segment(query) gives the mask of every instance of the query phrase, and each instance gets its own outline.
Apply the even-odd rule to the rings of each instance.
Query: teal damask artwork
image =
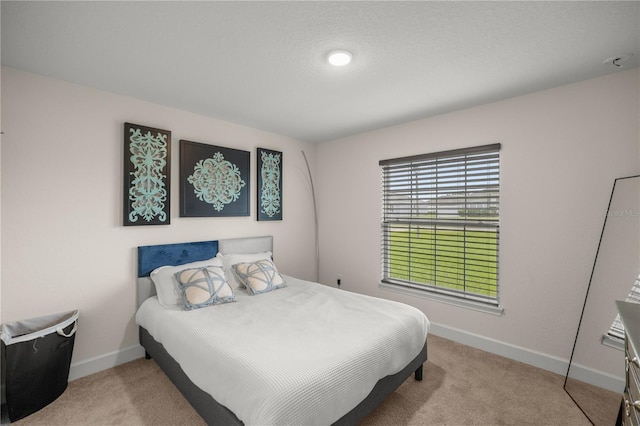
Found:
[[[169,173],[170,169],[170,148],[171,132],[164,130],[141,126],[125,122],[125,192],[124,225],[145,225],[166,224],[170,223]]]
[[[258,212],[257,216],[258,220],[282,220],[282,153],[278,151],[269,150],[258,148],[257,152],[258,156]]]
[[[225,160],[222,152],[217,152],[211,157],[197,162],[194,168],[193,174],[187,177],[187,182],[193,185],[195,195],[200,200],[210,204],[218,212],[222,211],[226,205],[238,200],[242,189],[247,184],[242,180],[240,169],[236,165]]]
[[[180,140],[180,174],[181,202],[180,215],[184,217],[249,216],[249,186],[250,152],[189,141]]]

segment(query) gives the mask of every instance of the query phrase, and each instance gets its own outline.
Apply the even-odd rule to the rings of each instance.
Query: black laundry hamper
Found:
[[[79,312],[75,310],[6,324],[2,325],[1,343],[2,409],[2,421],[17,421],[45,407],[59,397],[67,388],[70,366],[78,320]]]

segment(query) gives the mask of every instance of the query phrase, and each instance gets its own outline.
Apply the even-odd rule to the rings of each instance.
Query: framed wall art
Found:
[[[171,135],[170,131],[128,123],[124,123],[124,182],[123,225],[170,225],[170,155]]]
[[[283,180],[282,173],[283,156],[282,152],[261,148],[257,148],[257,220],[261,221],[282,220],[282,184]]]
[[[184,140],[180,140],[180,217],[205,217],[250,216],[250,152]]]

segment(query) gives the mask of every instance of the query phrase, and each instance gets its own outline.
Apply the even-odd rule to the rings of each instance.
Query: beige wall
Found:
[[[79,308],[81,313],[73,360],[74,364],[111,354],[118,359],[118,352],[137,344],[137,329],[134,323],[135,300],[136,246],[245,236],[274,235],[274,257],[282,272],[306,278],[314,278],[315,248],[313,240],[313,206],[307,172],[301,150],[305,150],[313,168],[315,164],[315,147],[284,137],[230,123],[5,68],[2,72],[2,193],[2,323]],[[179,142],[181,138],[251,151],[251,216],[238,218],[179,218]],[[123,125],[125,121],[172,131],[171,226],[122,226]],[[257,222],[255,218],[256,181],[256,146],[283,151],[283,222]]]
[[[503,353],[537,360],[538,364],[563,373],[570,354],[613,179],[640,172],[638,73],[636,69],[482,106],[349,137],[318,146],[317,175],[321,256],[321,282],[334,286],[337,274],[342,274],[343,289],[406,302],[424,311],[435,325],[434,331],[453,336],[467,336],[470,342],[482,341],[494,347],[501,346]],[[429,300],[402,295],[380,289],[380,173],[378,161],[382,159],[494,143],[502,143],[501,166],[500,289],[504,315],[496,316]],[[619,376],[621,354],[612,349],[597,363],[589,368]],[[601,324],[603,333],[610,324]]]
[[[82,316],[73,361],[76,366],[102,357],[121,362],[118,354],[137,345],[134,316],[135,247],[141,245],[267,234],[275,235],[275,258],[283,273],[314,279],[313,206],[302,148],[310,158],[318,199],[321,255],[320,281],[331,286],[339,274],[346,290],[403,301],[425,311],[433,323],[435,332],[560,372],[568,360],[613,178],[640,172],[639,73],[638,69],[317,145],[309,145],[288,138],[185,112],[13,70],[2,68],[2,83],[1,220],[1,318],[3,322],[79,308]],[[492,143],[501,142],[502,180],[500,281],[504,315],[500,317],[380,289],[380,180],[379,159]],[[252,151],[252,217],[220,219],[178,217],[178,140],[182,138]],[[122,195],[122,125],[125,121],[172,130],[172,225],[166,226],[121,227]],[[255,222],[255,150],[257,146],[284,151],[284,220],[280,222]],[[619,354],[607,349],[601,363],[588,367],[616,376]]]

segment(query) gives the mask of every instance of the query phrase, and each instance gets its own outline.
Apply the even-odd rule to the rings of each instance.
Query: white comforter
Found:
[[[429,326],[428,320],[422,312],[405,304],[356,294],[285,276],[288,287],[256,296],[249,296],[241,290],[235,290],[236,302],[190,311],[163,308],[154,296],[143,303],[136,316],[137,323],[147,329],[151,334],[181,366],[191,381],[233,412],[247,425],[302,425],[331,424],[348,412],[369,394],[379,379],[398,372],[416,356],[424,346]]]

